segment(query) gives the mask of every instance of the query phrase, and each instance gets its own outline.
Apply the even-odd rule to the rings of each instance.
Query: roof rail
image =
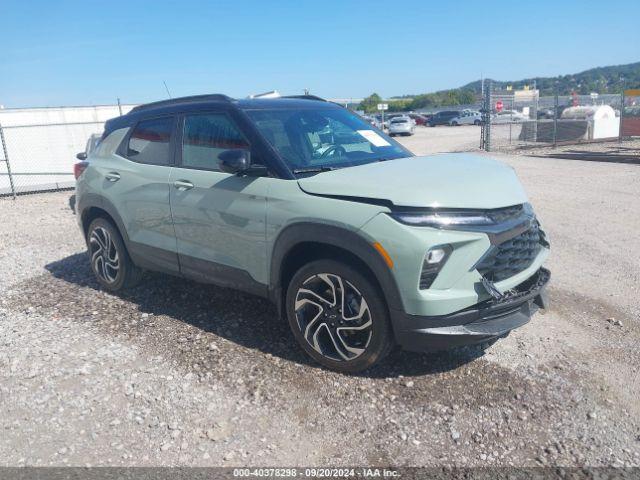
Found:
[[[188,103],[207,101],[218,101],[231,102],[233,99],[223,94],[205,94],[203,95],[199,95],[180,97],[164,100],[144,104],[134,107],[130,112],[137,112],[152,108]]]
[[[301,99],[314,100],[326,102],[326,101],[328,101],[323,98],[313,95],[292,95],[288,96],[283,96],[279,98]]]

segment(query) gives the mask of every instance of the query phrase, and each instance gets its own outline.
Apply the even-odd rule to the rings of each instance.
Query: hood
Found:
[[[527,202],[527,197],[520,182],[512,168],[496,160],[480,155],[456,153],[413,157],[374,163],[326,172],[298,180],[301,190],[311,194],[366,198],[393,202],[395,206],[418,207],[473,208],[484,209],[499,208]]]

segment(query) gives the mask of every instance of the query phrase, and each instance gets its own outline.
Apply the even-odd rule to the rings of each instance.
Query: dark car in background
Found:
[[[536,115],[538,119],[554,119],[554,107],[549,107],[547,108],[539,108]],[[557,113],[557,117],[560,118],[563,112],[567,107],[563,105],[560,105],[555,108],[555,110]]]
[[[439,125],[449,125],[452,119],[460,116],[462,112],[458,111],[442,111],[438,112],[429,119],[428,124],[431,128]]]

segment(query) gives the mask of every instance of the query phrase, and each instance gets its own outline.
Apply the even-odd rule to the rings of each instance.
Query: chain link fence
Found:
[[[596,94],[540,97],[536,89],[516,91],[494,89],[489,83],[483,95],[483,111],[484,124],[481,134],[481,148],[490,151],[507,151],[538,146],[553,146],[611,140],[621,139],[621,123],[624,123],[622,103],[623,96],[615,94],[600,95]]]
[[[622,112],[621,120],[622,120],[620,137],[624,139],[634,137],[640,137],[640,89],[635,89],[633,90],[627,90],[624,92]]]
[[[88,106],[15,109],[0,109],[0,196],[13,195],[42,191],[62,190],[74,187],[73,165],[77,162],[76,154],[84,151],[91,136],[102,133],[105,121],[129,111],[134,105],[117,105]]]
[[[104,122],[75,122],[71,123],[28,125],[0,126],[2,146],[0,164],[0,195],[17,194],[39,191],[73,188],[75,184],[73,169],[77,153],[84,151],[88,138],[93,134],[102,132]]]

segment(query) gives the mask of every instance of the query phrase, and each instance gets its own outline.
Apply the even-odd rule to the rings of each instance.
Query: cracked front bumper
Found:
[[[451,314],[438,316],[418,316],[396,311],[391,312],[396,341],[404,349],[414,351],[423,351],[440,350],[458,346],[481,343],[504,336],[512,330],[526,324],[539,308],[547,308],[548,303],[546,289],[551,272],[541,267],[534,275],[506,293],[502,299],[498,300],[491,299],[463,310]]]

